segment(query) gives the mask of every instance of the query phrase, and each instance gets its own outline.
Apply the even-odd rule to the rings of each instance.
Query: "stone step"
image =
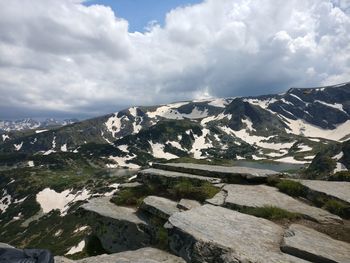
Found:
[[[171,183],[175,183],[184,179],[184,178],[196,183],[200,183],[204,181],[206,181],[214,184],[222,182],[221,181],[221,179],[217,178],[201,176],[185,173],[162,170],[153,168],[149,168],[141,171],[138,173],[137,180],[140,181],[145,184],[152,183],[156,183],[160,184],[167,185]]]
[[[99,238],[104,249],[110,253],[114,253],[128,250],[132,250],[147,246],[151,243],[150,227],[146,221],[136,214],[136,209],[117,206],[110,202],[110,197],[103,197],[91,199],[88,203],[82,205],[81,208],[85,214],[84,218],[92,228],[94,234]]]
[[[181,211],[179,210],[181,209],[177,208],[177,202],[161,197],[155,196],[147,196],[143,201],[140,207],[141,210],[146,211],[154,216],[155,216],[164,220],[167,220],[173,213]]]
[[[169,243],[171,251],[177,255],[182,257],[188,262],[220,262],[224,263],[239,262],[269,262],[273,263],[290,262],[308,262],[303,260],[281,252],[280,245],[284,232],[283,228],[274,223],[264,219],[240,213],[232,210],[217,206],[207,204],[187,211],[175,213],[169,218],[167,225],[169,232]]]
[[[211,177],[215,177],[223,179],[227,182],[238,182],[242,181],[262,182],[266,181],[267,177],[278,174],[277,172],[270,170],[259,169],[235,166],[229,167],[213,165],[208,165],[188,163],[154,163],[152,166],[157,169],[191,174],[196,175]]]
[[[281,192],[276,188],[264,185],[248,185],[227,184],[223,188],[221,193],[218,193],[214,200],[222,200],[224,195],[223,205],[219,203],[216,205],[219,205],[234,209],[238,207],[255,207],[274,206],[294,213],[298,213],[309,219],[326,224],[331,223],[335,224],[343,222],[341,218],[317,207],[311,206]],[[215,204],[213,200],[208,200],[206,201]]]
[[[314,262],[325,263],[331,262],[344,263],[350,262],[350,244],[333,239],[326,235],[304,226],[296,224],[292,224],[285,233],[281,247],[281,250],[286,253]]]
[[[310,180],[294,180],[299,182],[308,188],[312,191],[323,194],[342,201],[345,202],[350,205],[350,182],[336,182],[332,181]]]
[[[79,260],[74,261],[63,257],[55,257],[55,263],[185,263],[185,261],[178,257],[161,250],[154,248],[149,247],[145,247],[137,250],[132,251],[128,251],[107,255],[101,255],[93,257],[86,258]]]

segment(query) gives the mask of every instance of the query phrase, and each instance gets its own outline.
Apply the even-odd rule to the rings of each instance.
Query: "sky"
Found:
[[[0,0],[0,119],[11,119],[28,117],[87,118],[111,113],[130,106],[160,104],[183,100],[224,97],[258,95],[284,92],[291,87],[311,87],[341,83],[350,81],[350,0],[202,0],[173,0],[169,1],[149,0],[18,0]]]

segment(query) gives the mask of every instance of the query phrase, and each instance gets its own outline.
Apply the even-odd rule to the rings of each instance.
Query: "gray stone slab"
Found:
[[[161,250],[153,248],[147,247],[143,248],[133,251],[127,251],[119,253],[107,255],[101,255],[87,258],[75,261],[73,261],[63,257],[55,257],[55,263],[115,263],[185,263],[185,261],[178,257]]]
[[[228,184],[222,189],[227,193],[224,206],[231,207],[237,206],[250,207],[254,207],[273,206],[295,213],[301,214],[320,223],[341,223],[342,219],[339,217],[317,207],[311,206],[281,192],[276,188],[264,185],[246,185]]]
[[[180,210],[177,206],[177,202],[161,197],[155,196],[149,196],[145,198],[139,208],[150,213],[155,216],[165,220],[167,220],[173,213],[181,211]]]
[[[118,220],[131,222],[137,224],[148,224],[138,216],[137,217],[136,211],[135,209],[126,207],[118,206],[110,202],[110,197],[102,197],[100,198],[96,198],[89,200],[89,202],[81,206],[84,210],[92,212],[100,215],[100,216]]]
[[[188,163],[165,163],[167,164],[160,163],[156,163],[152,165],[154,168],[172,171],[194,174],[203,176],[214,177],[222,178],[230,181],[235,180],[239,178],[247,180],[265,180],[269,176],[278,174],[278,172],[270,170],[262,169],[258,169],[245,167],[233,166],[230,167],[226,166],[208,165]]]
[[[88,214],[84,217],[92,228],[93,233],[99,238],[103,247],[107,252],[112,253],[137,249],[147,246],[151,243],[150,228],[146,221],[145,221],[136,214],[136,210],[131,208],[117,206],[110,202],[108,198],[96,198],[91,200],[86,204],[82,205],[81,208]]]
[[[159,183],[166,184],[173,182],[179,181],[185,178],[191,181],[197,182],[201,182],[206,181],[214,184],[216,183],[220,183],[221,179],[217,178],[201,176],[191,174],[169,171],[162,170],[151,168],[150,169],[146,169],[139,172],[138,176],[138,180],[142,181],[141,182],[146,184],[150,182],[155,182]]]
[[[188,210],[201,206],[201,202],[200,204],[199,202],[195,200],[185,199],[181,199],[179,203],[177,205],[178,208],[182,210]]]
[[[172,251],[183,258],[188,262],[219,262],[223,263],[242,262],[305,262],[305,261],[283,253],[280,250],[280,244],[284,232],[282,228],[276,224],[267,220],[244,214],[221,207],[207,204],[206,205],[186,211],[173,214],[168,221],[167,227],[169,227],[169,243]]]
[[[323,193],[330,196],[334,197],[350,204],[350,182],[335,182],[331,181],[311,180],[296,180],[298,181],[305,186],[311,189],[312,190]]]
[[[292,224],[285,233],[282,245],[281,246],[281,250],[285,252],[295,256],[300,257],[313,262],[326,263],[332,262],[343,263],[350,263],[350,244],[333,239],[326,235],[304,226],[296,224]]]
[[[14,248],[14,247],[8,244],[5,243],[1,243],[0,241],[0,248]]]

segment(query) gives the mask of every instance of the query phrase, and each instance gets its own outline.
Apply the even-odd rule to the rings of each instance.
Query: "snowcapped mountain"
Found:
[[[108,115],[36,134],[32,134],[11,140],[3,140],[0,151],[47,155],[57,152],[68,152],[84,154],[100,158],[109,167],[126,167],[135,168],[158,159],[172,159],[182,157],[189,157],[199,159],[247,159],[260,160],[264,159],[295,163],[309,163],[323,145],[345,141],[350,137],[350,83],[340,85],[309,89],[293,88],[283,94],[195,101],[187,101],[149,107],[133,107]]]
[[[7,132],[14,131],[20,131],[38,129],[42,129],[56,127],[71,124],[78,121],[77,119],[58,120],[51,118],[44,121],[38,121],[30,118],[26,118],[26,119],[10,121],[11,120],[0,120],[0,130]]]

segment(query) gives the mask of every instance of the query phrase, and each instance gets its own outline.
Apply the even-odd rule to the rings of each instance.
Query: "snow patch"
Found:
[[[23,144],[23,140],[20,144],[14,144],[15,150],[18,151],[22,148]]]
[[[193,143],[192,148],[190,152],[193,153],[194,158],[197,159],[201,159],[205,158],[202,154],[201,150],[206,149],[213,147],[212,143],[206,142],[206,138],[209,133],[209,130],[205,128],[202,131],[202,135],[200,136],[195,135],[195,140]]]
[[[131,160],[136,156],[117,157],[119,156],[109,156],[109,158],[108,159],[116,163],[114,164],[106,164],[107,168],[114,168],[123,167],[133,169],[138,169],[141,167],[138,165],[133,163],[127,162],[129,163],[125,162]]]
[[[70,249],[66,254],[66,255],[70,255],[83,251],[83,250],[85,246],[85,242],[84,240],[82,241],[77,245],[71,248]]]
[[[284,157],[279,159],[275,159],[274,161],[285,163],[300,164],[311,163],[307,161],[300,161],[293,158],[295,157],[289,156],[288,157]]]
[[[208,105],[216,107],[225,108],[228,104],[227,100],[223,98],[217,98],[219,99],[215,99],[209,102]]]
[[[61,146],[61,151],[63,152],[67,152],[67,144],[65,144]]]
[[[337,160],[337,161],[341,159],[342,158],[344,154],[342,150],[341,152],[336,155],[333,157],[331,158],[336,160]]]
[[[116,183],[112,184],[107,187],[112,188],[113,188],[113,190],[104,194],[104,196],[111,196],[116,192],[118,191],[118,188],[120,184]]]
[[[76,233],[81,232],[87,229],[89,227],[87,226],[84,226],[80,227],[73,231],[75,232],[72,233]]]
[[[326,106],[329,107],[336,109],[343,112],[347,114],[347,112],[343,109],[343,105],[338,103],[330,104],[323,101],[317,100],[314,101],[317,102]]]
[[[67,211],[72,203],[79,201],[88,199],[91,195],[88,190],[84,189],[73,194],[71,190],[66,190],[58,194],[56,191],[49,188],[45,188],[45,189],[36,194],[36,200],[40,205],[44,213],[48,213],[56,209],[60,211],[61,216],[65,216],[67,213]]]
[[[28,164],[27,162],[28,167],[34,167],[35,165],[34,166],[34,161],[28,161]]]
[[[3,143],[6,139],[10,139],[10,137],[8,135],[2,134]]]
[[[166,159],[168,160],[177,158],[179,157],[175,155],[167,152],[164,152],[164,149],[165,145],[158,143],[154,143],[151,141],[149,141],[150,146],[151,144],[152,151],[152,155],[156,158]]]
[[[48,131],[47,129],[42,129],[44,130],[37,130],[34,132],[38,134],[41,133]]]
[[[337,126],[335,129],[331,130],[327,129],[323,129],[319,127],[306,122],[306,121],[298,119],[299,120],[294,120],[286,118],[283,118],[286,124],[289,126],[290,130],[286,128],[286,132],[298,135],[302,135],[308,137],[315,137],[327,139],[337,141],[341,141],[342,138],[350,134],[350,120],[347,121]]]
[[[333,172],[334,173],[344,171],[348,171],[348,170],[345,166],[345,165],[339,162],[336,163],[336,167]]]

